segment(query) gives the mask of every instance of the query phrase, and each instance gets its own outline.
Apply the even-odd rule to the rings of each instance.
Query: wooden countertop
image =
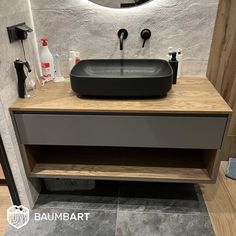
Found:
[[[102,112],[137,113],[157,113],[204,114],[230,114],[232,111],[207,78],[191,77],[179,79],[177,84],[173,85],[172,89],[165,98],[136,100],[94,99],[78,98],[72,90],[69,83],[55,83],[51,82],[42,87],[36,89],[35,95],[33,98],[25,99],[18,99],[9,109],[14,111],[37,112]]]

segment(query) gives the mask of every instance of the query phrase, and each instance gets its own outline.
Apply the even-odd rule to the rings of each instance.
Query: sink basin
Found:
[[[85,96],[92,97],[90,96],[103,97],[128,97],[132,98],[166,96],[172,85],[172,78],[173,72],[168,62],[164,60],[154,59],[126,59],[122,60],[116,59],[109,60],[85,60],[75,65],[70,74],[72,90],[80,96]]]

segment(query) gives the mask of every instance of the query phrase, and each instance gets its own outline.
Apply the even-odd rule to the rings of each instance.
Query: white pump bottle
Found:
[[[48,39],[44,37],[44,38],[41,39],[42,47],[40,55],[41,64],[43,76],[46,81],[49,81],[54,79],[55,77],[55,70],[53,57],[50,51],[49,52],[48,43]]]

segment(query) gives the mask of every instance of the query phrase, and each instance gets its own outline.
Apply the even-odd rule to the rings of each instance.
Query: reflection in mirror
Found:
[[[153,0],[88,0],[96,4],[98,4],[102,6],[113,8],[125,8],[138,6],[146,3],[151,1]]]

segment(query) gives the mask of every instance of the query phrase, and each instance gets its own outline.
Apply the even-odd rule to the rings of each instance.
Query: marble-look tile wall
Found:
[[[183,75],[205,75],[216,14],[218,4],[218,0],[154,0],[142,6],[128,9],[113,9],[100,6],[93,3],[87,0],[56,0],[52,1],[46,0],[31,0],[33,16],[35,24],[38,42],[43,35],[49,37],[50,48],[53,53],[58,53],[63,56],[64,64],[63,73],[68,76],[67,58],[69,50],[76,50],[81,52],[81,59],[96,58],[165,58],[169,46],[176,48],[183,48],[184,57],[183,70]],[[129,37],[125,42],[124,51],[120,52],[117,35],[117,31],[123,27],[128,29],[129,33]],[[152,36],[150,40],[146,45],[144,49],[141,48],[142,43],[140,37],[140,33],[143,28],[150,28],[152,32]]]
[[[22,22],[26,22],[29,26],[33,26],[32,17],[30,9],[30,2],[27,0],[0,0],[0,20],[1,24],[0,31],[0,132],[11,168],[17,188],[22,204],[28,207],[32,207],[38,195],[34,182],[27,179],[23,166],[21,157],[17,143],[8,108],[18,97],[17,88],[17,79],[13,61],[17,58],[23,59],[23,53],[20,42],[11,43],[10,45],[6,28],[7,27]],[[32,58],[35,58],[36,42],[34,33],[31,33],[25,42],[26,54],[33,68]]]

